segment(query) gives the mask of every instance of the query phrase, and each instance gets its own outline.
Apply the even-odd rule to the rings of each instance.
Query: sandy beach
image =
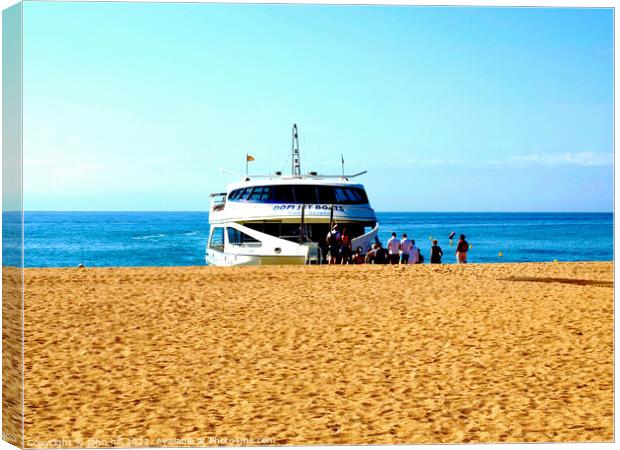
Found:
[[[2,288],[2,382],[2,431],[4,440],[18,447],[22,447],[22,429],[23,409],[22,384],[23,378],[22,339],[22,273],[20,269],[12,267],[2,267],[2,274],[3,279]]]
[[[84,446],[313,444],[608,441],[613,440],[613,264],[609,263],[553,263],[484,265],[215,268],[211,267],[80,269],[25,269],[25,446]]]

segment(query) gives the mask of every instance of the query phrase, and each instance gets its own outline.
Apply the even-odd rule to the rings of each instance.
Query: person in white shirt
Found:
[[[400,254],[400,264],[407,264],[410,256],[413,244],[411,240],[409,240],[406,233],[403,233],[402,238],[400,242],[401,253]]]
[[[387,243],[389,264],[398,264],[400,256],[399,254],[400,250],[400,242],[396,236],[396,232],[393,232],[391,237]]]
[[[419,255],[420,257],[419,250],[415,245],[415,240],[411,240],[412,244],[412,245],[408,262],[410,264],[419,264],[420,262]]]

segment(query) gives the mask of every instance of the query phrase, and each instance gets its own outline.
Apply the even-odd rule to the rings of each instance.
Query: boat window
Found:
[[[355,203],[364,204],[368,203],[368,198],[364,189],[358,188],[350,188],[350,189],[354,194],[355,192],[356,198]]]
[[[234,228],[229,227],[227,228],[228,242],[229,244],[239,246],[254,247],[258,247],[262,245],[260,241],[249,235],[238,230]]]
[[[250,201],[259,201],[261,198],[263,191],[264,187],[260,186],[256,187],[254,187],[251,194],[248,199]]]
[[[336,198],[334,188],[330,186],[317,186],[318,195],[318,199],[319,203],[326,204],[336,204]]]
[[[272,193],[270,197],[271,202],[276,203],[295,203],[295,199],[293,191],[293,186],[289,185],[273,185],[272,188]]]
[[[342,188],[338,187],[334,189],[335,193],[335,203],[341,204],[344,203],[349,203],[348,197],[346,196],[344,188]]]
[[[369,203],[369,200],[367,195],[365,191],[366,190],[360,189],[359,188],[359,192],[362,198],[362,202],[365,203]]]
[[[368,198],[363,188],[353,187],[314,185],[272,185],[270,186],[259,186],[244,188],[240,188],[232,191],[229,196],[229,200],[268,203],[309,204],[364,204],[368,203]]]
[[[252,190],[252,189],[253,188],[249,187],[244,189],[243,190],[240,194],[237,199],[240,200],[248,200],[249,197]]]
[[[209,248],[220,251],[224,250],[224,227],[215,227],[212,231],[209,242]]]
[[[358,191],[360,190],[356,189],[347,188],[345,191],[347,195],[347,196],[352,203],[361,203],[362,198],[361,197]]]
[[[264,186],[259,200],[262,201],[268,201],[270,198],[271,187],[269,186]]]
[[[232,191],[231,191],[228,197],[228,200],[237,200],[242,190],[243,189],[237,189]]]
[[[295,203],[314,204],[318,203],[316,188],[314,185],[298,185],[294,187],[295,199]]]

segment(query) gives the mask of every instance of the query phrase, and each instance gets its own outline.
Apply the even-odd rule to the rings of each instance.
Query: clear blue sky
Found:
[[[24,12],[24,208],[31,210],[207,210],[209,193],[221,191],[233,178],[219,172],[220,167],[243,172],[246,151],[257,159],[250,166],[251,174],[289,168],[290,131],[293,121],[299,124],[303,169],[340,173],[340,153],[344,153],[348,172],[369,169],[362,179],[377,211],[611,211],[613,191],[613,11],[609,9],[553,9],[226,5],[189,4],[47,3],[26,2]]]

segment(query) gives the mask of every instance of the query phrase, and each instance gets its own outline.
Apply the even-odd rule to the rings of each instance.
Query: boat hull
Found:
[[[255,230],[234,222],[222,224],[212,224],[211,231],[210,243],[207,247],[205,258],[207,264],[215,266],[279,265],[293,265],[320,264],[326,255],[322,255],[319,246],[315,243],[297,243],[275,237]],[[371,231],[352,240],[352,245],[354,250],[361,246],[363,254],[369,251],[377,236],[379,226],[378,222]],[[248,235],[255,240],[251,245],[235,245],[229,242],[228,229],[233,229]],[[223,244],[215,249],[211,244],[215,228],[221,228],[225,229]]]
[[[306,265],[306,256],[292,256],[270,255],[246,255],[228,254],[224,252],[208,251],[207,254],[206,261],[208,265],[221,266],[245,266],[268,265]]]

